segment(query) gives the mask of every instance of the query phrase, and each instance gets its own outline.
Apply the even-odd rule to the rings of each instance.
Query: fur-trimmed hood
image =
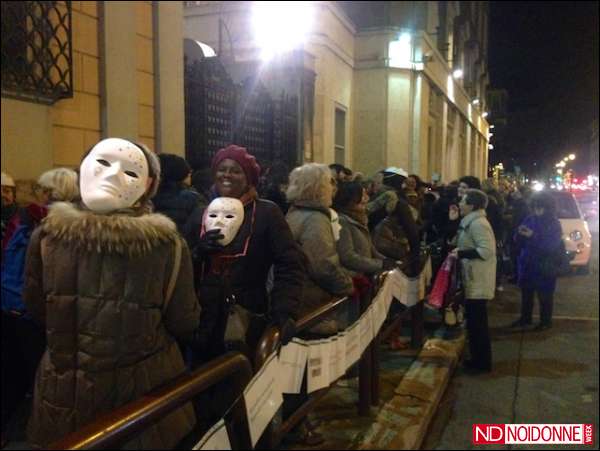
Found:
[[[117,213],[106,215],[98,214],[88,210],[82,210],[73,204],[64,202],[56,202],[50,206],[48,215],[42,223],[43,232],[53,238],[70,242],[89,251],[94,251],[99,253],[108,252],[114,252],[120,254],[139,255],[147,253],[157,246],[166,242],[174,242],[179,239],[175,224],[167,217],[161,214],[144,214],[137,216],[135,214]]]

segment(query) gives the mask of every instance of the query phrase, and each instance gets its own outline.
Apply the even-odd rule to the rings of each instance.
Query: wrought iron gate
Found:
[[[240,84],[234,83],[217,57],[185,62],[185,102],[186,158],[194,169],[207,169],[217,150],[233,143],[246,147],[257,159],[262,167],[269,166],[276,161],[285,163],[290,169],[298,164],[298,100],[296,96],[289,96],[284,93],[277,99],[273,99],[265,87],[255,79],[251,78]]]

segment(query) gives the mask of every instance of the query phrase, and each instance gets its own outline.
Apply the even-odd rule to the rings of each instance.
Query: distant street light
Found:
[[[478,98],[475,98],[472,102],[473,105],[479,105],[480,102]]]
[[[576,159],[576,155],[574,154],[570,154],[568,158],[572,161]]]

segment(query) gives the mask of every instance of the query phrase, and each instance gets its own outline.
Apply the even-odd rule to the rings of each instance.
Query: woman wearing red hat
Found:
[[[301,300],[304,277],[301,255],[283,215],[275,203],[258,198],[256,189],[260,174],[260,168],[255,159],[245,148],[233,145],[218,151],[212,162],[214,185],[212,189],[214,198],[225,197],[239,199],[243,205],[243,221],[232,241],[225,245],[218,243],[225,237],[220,229],[204,230],[203,223],[204,209],[197,209],[186,226],[186,239],[194,251],[198,299],[202,307],[201,323],[194,348],[194,364],[203,363],[235,347],[253,355],[255,347],[266,325],[270,323],[279,325],[284,343],[295,334],[293,309]],[[239,334],[241,322],[243,339],[233,343],[229,342],[229,330],[236,327]],[[267,288],[270,269],[273,268],[272,288],[269,293]],[[242,321],[237,320],[234,316],[240,316]]]

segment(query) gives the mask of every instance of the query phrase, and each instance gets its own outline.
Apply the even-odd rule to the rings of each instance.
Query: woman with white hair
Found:
[[[287,194],[291,207],[286,217],[294,238],[298,242],[308,259],[310,265],[309,274],[310,278],[314,284],[331,296],[345,296],[352,293],[353,287],[351,275],[342,266],[335,246],[340,236],[340,227],[337,213],[331,209],[336,183],[328,166],[321,164],[309,163],[295,169],[291,172]],[[301,313],[308,313],[309,303],[314,305],[317,301],[304,297]]]
[[[350,274],[342,267],[336,248],[336,244],[340,237],[340,226],[337,213],[331,207],[337,184],[329,167],[323,164],[310,163],[294,169],[290,175],[287,198],[291,206],[286,217],[294,238],[306,255],[309,278],[304,286],[302,302],[298,305],[295,314],[300,318],[336,297],[349,296],[353,291],[353,282]],[[322,436],[316,432],[309,422],[304,421],[291,432],[291,439],[297,443],[307,446],[315,446],[323,442]],[[324,320],[308,331],[312,334],[323,335],[335,334],[338,330],[338,322],[333,317]],[[299,395],[286,395],[283,408],[283,415],[285,419],[294,412],[307,397],[304,393]]]
[[[486,217],[486,209],[488,202],[488,196],[483,192],[476,189],[466,189],[459,205],[462,218],[458,234],[457,248],[453,251],[460,261],[465,294],[465,304],[468,336],[471,359],[464,362],[466,369],[471,372],[490,372],[492,368],[492,352],[488,324],[487,303],[494,298],[495,292],[496,270],[496,243],[492,228]]]
[[[38,179],[35,192],[38,201],[18,210],[7,226],[3,239],[1,286],[2,298],[2,420],[3,436],[6,425],[18,406],[32,386],[35,372],[45,348],[45,331],[33,322],[25,307],[22,296],[24,280],[25,255],[32,233],[47,214],[49,205],[57,200],[70,202],[76,199],[79,194],[77,173],[69,168],[56,168],[43,173]]]

